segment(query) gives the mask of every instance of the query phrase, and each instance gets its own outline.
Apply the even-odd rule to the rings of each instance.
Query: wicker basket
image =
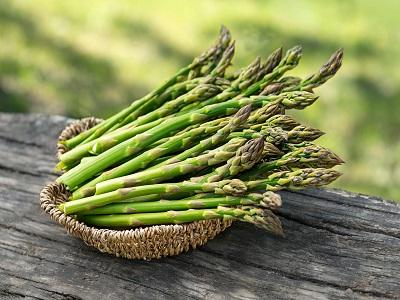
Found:
[[[165,225],[151,226],[128,230],[116,230],[100,229],[88,226],[65,214],[58,209],[57,205],[68,200],[69,192],[64,185],[53,183],[49,183],[42,191],[40,195],[41,206],[45,212],[49,214],[52,219],[66,228],[68,233],[83,240],[86,244],[94,247],[103,252],[109,253],[119,257],[148,260],[161,257],[177,255],[188,250],[204,244],[231,225],[233,221],[225,221],[217,219],[208,220],[176,225]],[[95,125],[101,120],[93,118],[87,118],[74,122],[65,128],[60,136],[59,140],[66,140]],[[66,151],[65,147],[59,145],[57,156],[59,156]]]

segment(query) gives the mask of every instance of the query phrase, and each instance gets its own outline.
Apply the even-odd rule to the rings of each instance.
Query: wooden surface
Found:
[[[0,299],[238,299],[400,299],[400,208],[396,204],[378,199],[335,190],[312,190],[283,193],[284,207],[280,212],[286,233],[286,238],[277,238],[246,224],[237,224],[201,248],[176,257],[147,262],[122,259],[100,253],[66,234],[63,228],[52,222],[39,206],[38,194],[44,184],[54,179],[53,169],[56,137],[69,120],[62,117],[53,116],[0,114]]]

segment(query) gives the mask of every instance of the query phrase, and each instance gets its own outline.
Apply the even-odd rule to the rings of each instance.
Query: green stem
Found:
[[[146,185],[129,188],[120,189],[115,191],[67,202],[60,205],[60,209],[66,214],[71,214],[92,209],[103,206],[107,204],[118,202],[140,196],[156,194],[171,194],[193,192],[200,193],[209,192],[232,195],[240,195],[246,193],[246,188],[240,180],[226,180],[215,183],[196,183],[190,182],[170,183]]]

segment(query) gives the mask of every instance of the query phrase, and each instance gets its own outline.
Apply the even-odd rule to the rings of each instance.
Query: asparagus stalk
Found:
[[[162,156],[175,151],[189,147],[201,136],[206,133],[214,132],[221,128],[225,124],[227,124],[226,120],[221,120],[219,119],[203,124],[205,126],[200,126],[182,134],[170,138],[160,145],[152,148],[116,167],[110,170],[104,172],[89,182],[85,184],[72,193],[72,199],[78,199],[92,195],[95,193],[95,187],[97,183],[126,175],[131,174],[138,170],[146,167],[151,163]],[[159,163],[149,169],[154,169],[159,164],[160,166],[164,164]]]
[[[217,41],[216,45],[210,48],[201,55],[195,58],[193,62],[195,65],[189,72],[188,79],[190,79],[201,76],[205,74],[209,74],[210,72],[218,62],[226,48],[228,47],[231,42],[231,35],[229,31],[225,26],[221,26],[219,37],[218,41]],[[203,68],[208,66],[208,68]]]
[[[88,156],[92,153],[96,154],[112,147],[119,143],[140,133],[142,133],[154,127],[162,122],[162,120],[156,120],[154,121],[137,127],[125,129],[113,132],[90,142],[76,146],[76,147],[60,156],[60,161],[55,168],[58,170],[66,169],[64,168],[78,161],[84,157]]]
[[[280,114],[270,117],[267,122],[270,126],[274,126],[282,128],[284,130],[291,130],[296,127],[300,125],[300,123],[290,116],[281,114]],[[250,127],[250,129],[257,129],[257,127]]]
[[[316,168],[306,168],[293,171],[285,171],[274,173],[266,178],[258,180],[250,181],[246,182],[247,190],[261,190],[266,189],[271,191],[275,191],[286,188],[295,189],[303,188],[309,186],[319,186],[326,185],[330,183],[339,177],[341,173],[337,171],[332,169]]]
[[[261,60],[258,56],[250,65],[245,68],[241,74],[238,79],[232,82],[231,86],[226,89],[221,93],[201,103],[200,104],[196,103],[186,106],[181,110],[181,114],[196,109],[209,105],[222,102],[231,99],[239,94],[242,88],[246,88],[245,87],[253,82],[257,76],[257,75],[260,70],[260,66]]]
[[[275,173],[263,179],[259,180],[244,182],[237,179],[227,180],[223,180],[216,182],[207,183],[187,182],[154,184],[131,187],[132,188],[124,188],[110,192],[85,198],[67,202],[60,205],[58,208],[66,214],[73,214],[103,206],[112,203],[119,202],[139,196],[168,193],[170,195],[184,193],[198,193],[211,192],[219,194],[238,196],[245,194],[247,190],[252,191],[257,191],[264,190],[275,191],[286,188],[303,188],[309,186],[318,186],[327,184],[338,178],[341,174],[335,170],[319,168],[307,168],[294,171],[284,171]]]
[[[135,197],[156,194],[176,194],[196,192],[197,193],[212,192],[217,194],[238,196],[244,194],[247,190],[246,184],[239,180],[234,179],[232,180],[225,180],[214,183],[196,183],[190,182],[168,183],[145,185],[121,189],[107,193],[88,197],[63,203],[58,208],[66,214],[72,214],[100,207],[104,205],[129,199],[131,200]]]
[[[343,56],[343,49],[341,48],[334,52],[327,62],[320,68],[318,72],[309,76],[304,80],[300,83],[299,90],[311,91],[315,88],[321,85],[334,76],[340,68],[342,64]]]
[[[245,123],[250,114],[251,110],[251,106],[250,104],[243,107],[232,117],[227,125],[223,127],[210,137],[206,139],[202,140],[195,146],[182,152],[179,154],[155,166],[156,167],[162,166],[179,162],[199,154],[218,145],[226,140],[226,139],[230,133],[238,128]]]
[[[169,87],[181,80],[189,74],[192,69],[199,68],[207,63],[222,48],[228,47],[231,38],[229,32],[225,27],[221,27],[219,39],[216,45],[211,47],[193,60],[191,64],[179,70],[176,74],[166,81],[158,88],[154,90],[142,98],[133,102],[131,105],[103,122],[67,141],[63,142],[69,149],[71,149],[84,141],[88,142],[100,136],[105,132],[116,124],[120,122],[144,104],[162,93]]]
[[[343,163],[343,160],[337,155],[329,149],[311,144],[305,147],[299,148],[282,156],[281,158],[271,161],[267,161],[257,165],[252,169],[240,175],[240,179],[247,180],[262,177],[274,170],[278,169],[284,166],[291,168],[317,167],[322,168],[330,168]]]
[[[123,142],[106,151],[95,157],[92,164],[80,164],[67,172],[58,178],[56,182],[66,184],[71,190],[76,189],[79,185],[93,177],[107,168],[129,156],[132,156],[159,139],[168,136],[171,131],[178,130],[192,124],[202,122],[223,115],[230,115],[245,105],[251,104],[255,107],[259,107],[268,102],[281,98],[284,105],[290,104],[292,107],[296,102],[302,105],[306,102],[306,98],[308,98],[308,102],[315,101],[315,95],[307,92],[296,92],[285,94],[237,99],[204,107],[204,108],[176,117],[172,117],[161,124],[149,130]]]
[[[251,168],[257,163],[261,160],[264,148],[264,138],[259,138],[257,139],[251,140],[237,150],[236,155],[228,160],[225,165],[223,165],[217,168],[211,173],[204,176],[199,180],[202,182],[213,182],[222,180],[224,178],[229,178],[234,176],[243,171]]]
[[[210,80],[209,77],[199,77],[174,84],[167,89],[160,95],[156,97],[151,101],[148,101],[119,123],[115,124],[115,125],[107,131],[110,132],[122,127],[135,121],[138,117],[143,116],[157,109],[164,104],[169,101],[171,101],[185,94],[190,92],[199,85],[206,82]],[[227,86],[231,83],[227,80],[222,78],[214,78],[214,84],[223,87]]]
[[[279,157],[283,155],[283,152],[273,144],[268,142],[264,142],[264,148],[262,153],[262,157],[263,159],[267,159],[273,157]]]
[[[203,220],[215,219],[234,220],[248,222],[276,235],[283,236],[283,230],[279,219],[270,211],[252,206],[227,207],[222,206],[212,209],[193,209],[182,211],[173,211],[149,213],[113,215],[83,215],[79,219],[89,225],[100,227],[122,227],[127,228],[161,224],[180,224]]]
[[[262,66],[259,57],[251,64],[247,68],[242,71],[238,78],[233,82],[231,87],[222,93],[200,104],[200,107],[220,102],[235,96],[233,99],[238,99],[242,97],[247,97],[255,94],[264,88],[267,84],[280,77],[286,72],[294,68],[298,63],[301,57],[301,46],[297,46],[288,50],[284,58],[282,60],[282,48],[279,48],[273,52]]]
[[[288,133],[279,127],[271,127],[265,126],[267,127],[263,127],[260,131],[256,131],[251,129],[245,129],[239,132],[234,132],[229,135],[229,138],[244,138],[249,139],[258,138],[262,138],[267,142],[276,145],[280,145],[287,142],[288,140]]]
[[[293,129],[288,132],[288,142],[293,144],[300,143],[306,141],[312,141],[317,139],[323,135],[326,134],[318,129],[307,126],[301,125],[298,126],[294,127]]]
[[[264,126],[259,129],[259,131],[251,129],[245,129],[239,132],[234,132],[229,135],[229,138],[241,138],[252,139],[262,137],[267,141],[275,145],[280,145],[288,143],[292,144],[296,144],[313,141],[321,137],[324,133],[318,129],[302,125],[300,125],[287,132],[279,127],[274,127]]]
[[[242,139],[233,139],[224,145],[208,153],[184,160],[184,161],[143,171],[129,175],[108,180],[96,184],[96,194],[106,193],[120,188],[129,187],[146,184],[147,183],[157,183],[196,171],[198,171],[206,167],[218,164],[226,161],[231,157],[235,155],[236,150],[246,142],[246,139]]]
[[[210,78],[204,83],[202,83],[188,93],[181,96],[173,100],[167,102],[159,108],[140,117],[135,120],[132,124],[136,126],[142,125],[155,120],[168,116],[172,114],[178,110],[183,106],[187,104],[202,100],[207,99],[219,93],[223,90],[224,86],[219,84],[213,84],[214,78]]]
[[[275,209],[281,206],[282,201],[278,194],[271,192],[267,192],[263,194],[259,193],[250,193],[240,197],[228,196],[219,196],[215,197],[214,195],[208,196],[210,194],[198,194],[203,197],[193,197],[177,200],[162,200],[149,202],[129,203],[117,203],[111,204],[84,212],[80,213],[80,215],[94,215],[115,214],[138,213],[161,212],[172,210],[202,209],[207,208],[214,208],[218,206],[226,206],[249,205],[259,206],[271,209]]]
[[[217,85],[221,85],[221,89],[224,85],[230,82],[227,80],[223,81],[223,78],[218,78],[216,77],[223,77],[225,72],[226,68],[230,66],[234,53],[236,43],[232,42],[226,47],[227,40],[223,41],[220,41],[219,45],[217,45],[216,52],[210,62],[208,68],[203,72],[201,64],[196,71],[192,70],[188,76],[188,78],[192,78],[203,75],[204,76],[208,74],[211,75],[206,78],[208,79],[203,79],[199,82],[204,83],[210,80],[210,77],[215,79]],[[121,123],[116,126],[117,127],[127,124],[137,119],[137,118],[157,109],[160,105],[157,97],[146,103],[139,109],[135,111],[124,119]],[[174,108],[179,108],[179,106],[171,103],[170,107],[174,106]],[[142,124],[147,121],[142,118]],[[164,113],[166,113],[165,108],[164,109]],[[149,119],[151,116],[148,116]]]

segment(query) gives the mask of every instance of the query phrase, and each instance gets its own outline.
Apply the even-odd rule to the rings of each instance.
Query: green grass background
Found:
[[[0,8],[0,111],[23,112],[41,112],[78,117],[92,115],[102,117],[109,116],[156,86],[215,40],[220,24],[225,24],[238,42],[234,68],[247,64],[257,55],[266,56],[274,49],[282,45],[287,48],[300,43],[305,50],[300,66],[292,74],[304,76],[314,71],[339,47],[345,47],[344,66],[336,77],[318,90],[321,99],[307,110],[294,113],[304,122],[328,133],[319,142],[331,148],[348,162],[339,169],[345,173],[334,185],[352,191],[378,195],[392,199],[400,200],[400,71],[400,35],[398,17],[400,2],[396,0],[300,1],[151,1],[56,1],[48,0],[26,1],[13,1],[1,0]]]

